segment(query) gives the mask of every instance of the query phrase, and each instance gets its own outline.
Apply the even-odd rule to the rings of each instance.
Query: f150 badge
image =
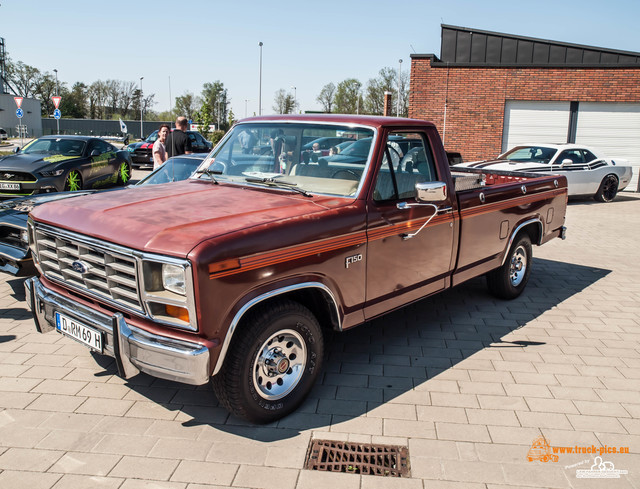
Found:
[[[350,265],[362,261],[362,254],[358,254],[356,255],[350,256],[345,259],[345,267],[348,269]]]

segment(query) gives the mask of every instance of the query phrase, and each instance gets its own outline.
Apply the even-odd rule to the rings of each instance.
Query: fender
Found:
[[[305,283],[296,284],[272,290],[254,298],[246,303],[235,315],[228,329],[224,339],[216,365],[212,374],[214,376],[219,372],[223,364],[234,333],[243,316],[252,308],[265,300],[297,290],[309,288],[314,288],[319,289],[326,293],[330,298],[334,308],[338,323],[338,329],[342,332],[342,326],[337,302],[334,293],[325,285],[318,282],[303,282]]]
[[[523,222],[515,228],[511,235],[507,245],[503,253],[503,257],[502,259],[501,266],[505,264],[508,254],[508,252],[512,245],[515,238],[520,230],[525,227],[531,224],[537,223],[539,226],[539,235],[538,242],[532,244],[540,245],[543,234],[544,236],[543,230],[544,232],[543,224],[539,218],[534,218]]]

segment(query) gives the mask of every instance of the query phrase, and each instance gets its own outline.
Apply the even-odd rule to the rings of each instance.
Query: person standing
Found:
[[[160,126],[158,133],[158,139],[154,142],[152,150],[153,162],[154,163],[153,168],[154,170],[161,166],[167,159],[167,154],[165,144],[167,138],[170,131],[170,127],[166,124]]]
[[[188,126],[187,117],[181,116],[176,119],[176,129],[169,134],[165,143],[167,153],[167,157],[171,157],[184,154],[191,154],[193,153],[191,141],[186,133]]]

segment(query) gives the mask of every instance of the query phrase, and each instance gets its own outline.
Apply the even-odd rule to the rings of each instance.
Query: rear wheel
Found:
[[[82,178],[80,174],[77,170],[71,170],[67,175],[65,182],[64,191],[75,191],[82,190]]]
[[[603,179],[597,192],[594,196],[594,199],[601,202],[612,202],[617,194],[618,186],[618,179],[614,174],[609,174]]]
[[[219,402],[234,414],[255,423],[268,423],[281,418],[296,409],[302,402],[313,386],[320,370],[324,350],[322,330],[315,316],[305,307],[293,301],[281,300],[257,310],[244,320],[241,329],[237,331],[221,370],[211,381]]]
[[[120,165],[118,171],[118,183],[124,185],[131,179],[131,166],[128,162],[124,161]]]
[[[487,283],[489,291],[494,295],[500,298],[507,299],[512,299],[518,297],[522,292],[526,286],[531,272],[532,258],[532,246],[529,236],[525,234],[521,234],[515,239],[504,264],[500,267],[487,274]]]

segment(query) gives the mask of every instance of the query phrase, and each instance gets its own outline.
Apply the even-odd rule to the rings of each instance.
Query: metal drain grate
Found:
[[[393,477],[408,477],[410,472],[408,448],[403,446],[347,443],[343,442],[322,440],[312,440],[306,457],[305,468],[311,470],[352,473]]]

